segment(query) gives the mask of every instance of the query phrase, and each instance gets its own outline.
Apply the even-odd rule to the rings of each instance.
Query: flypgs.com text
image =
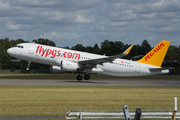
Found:
[[[79,61],[80,57],[80,54],[76,53],[67,52],[67,51],[62,53],[60,50],[56,50],[54,48],[54,50],[41,47],[43,46],[38,46],[36,50],[36,54],[37,53],[41,54],[41,56],[46,56],[44,57],[50,56],[51,58],[60,57],[68,58],[71,59],[69,58],[74,59],[78,59]]]

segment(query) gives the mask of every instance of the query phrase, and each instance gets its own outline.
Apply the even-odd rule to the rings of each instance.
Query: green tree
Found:
[[[0,39],[0,51],[7,50],[10,46],[9,42],[10,44],[9,39],[10,38],[3,38],[5,39]]]
[[[86,48],[86,52],[93,53],[94,53],[93,47],[91,46],[87,46]]]
[[[176,46],[170,45],[165,58],[167,60],[180,60],[180,52],[178,47]]]
[[[142,54],[145,55],[152,49],[150,45],[147,40],[144,40],[141,45]]]
[[[2,50],[0,56],[1,54],[0,58],[1,57],[0,61],[1,60],[2,69],[8,69],[10,66],[10,62],[11,58],[7,53],[6,51],[8,50],[3,49],[5,50]]]
[[[142,55],[141,50],[141,46],[139,45],[134,45],[131,51],[131,55],[134,56]]]
[[[124,45],[125,44],[120,41],[115,41],[114,44],[115,45],[111,47],[114,47],[114,52],[113,50],[114,55],[123,53],[124,51],[125,50],[130,46],[126,44],[127,46],[127,47]]]
[[[112,48],[112,47],[114,43],[113,42],[106,39],[103,43],[102,41],[101,44],[100,54],[104,55],[102,54],[104,54],[108,56],[114,55],[113,54],[113,52],[111,52],[115,50],[113,49]]]
[[[99,54],[99,50],[100,51],[98,44],[97,46],[97,43],[96,43],[93,48],[93,53],[98,54]]]
[[[105,40],[105,41],[101,43],[101,45],[100,54],[104,54],[108,56],[116,55],[122,53],[124,49],[124,43],[123,43],[120,41],[113,41]]]
[[[59,48],[69,49],[71,49],[67,46],[63,46],[65,47],[61,47]]]
[[[5,39],[0,39],[0,58],[1,68],[4,69],[8,69],[9,67],[10,59],[12,58],[6,53],[8,52],[6,52],[9,47],[10,49],[10,45],[9,38],[3,38]]]
[[[85,53],[86,49],[82,44],[78,44],[74,46],[71,48],[73,50],[84,51]]]
[[[56,46],[56,44],[52,41],[48,39],[39,38],[38,40],[33,40],[33,42],[45,45],[54,46]]]

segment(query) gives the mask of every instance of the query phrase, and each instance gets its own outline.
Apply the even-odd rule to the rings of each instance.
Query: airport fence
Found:
[[[137,111],[130,111],[126,117],[126,113],[125,115],[124,111],[118,111],[114,112],[102,111],[103,112],[96,111],[92,112],[86,111],[70,111],[65,118],[68,120],[71,119],[69,120],[76,119],[81,119],[79,120],[86,119],[124,119],[125,117],[125,120],[129,120],[134,118],[134,120],[140,120],[140,118],[145,119],[180,119],[180,111],[174,111],[176,112],[172,111],[143,111],[139,113],[135,112]],[[136,114],[139,114],[139,117],[135,117],[138,115]]]
[[[93,118],[100,119],[105,118],[112,119],[119,119],[124,118],[124,116],[123,107],[91,107],[87,108],[43,108],[25,109],[0,109],[0,116],[27,116],[36,115],[34,116],[43,115],[61,115],[65,116],[66,114],[66,119],[72,119],[89,118],[87,119]],[[172,109],[174,109],[174,107],[140,107],[142,112],[141,117],[142,118],[173,118],[174,111],[176,114],[176,118],[180,118],[180,111],[176,111]],[[129,107],[130,111],[129,112],[130,117],[133,118],[135,115],[135,111],[137,107]],[[180,109],[180,108],[176,108],[179,109]]]
[[[1,116],[6,115],[41,115],[39,114],[44,115],[48,114],[51,115],[57,114],[62,115],[67,114],[68,111],[119,111],[123,110],[123,107],[87,107],[89,108],[85,107],[83,109],[83,107],[81,108],[37,108],[27,109],[29,108],[21,109],[0,109],[0,114]],[[137,109],[135,108],[140,108],[144,111],[173,111],[174,107],[130,107],[128,108],[132,111],[134,111]],[[180,108],[180,107],[178,108],[179,110]]]

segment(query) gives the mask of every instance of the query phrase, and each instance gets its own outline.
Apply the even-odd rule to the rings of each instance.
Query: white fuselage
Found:
[[[89,60],[105,57],[105,56],[83,52],[72,50],[54,47],[52,47],[44,45],[29,43],[21,43],[23,44],[18,44],[18,46],[8,49],[8,54],[16,58],[27,61],[31,61],[37,63],[45,64],[49,65],[60,66],[60,62],[63,61],[68,61],[72,62],[77,63],[80,61]],[[162,70],[154,72],[150,72],[149,68],[161,68],[156,66],[141,63],[129,60],[122,59],[118,58],[119,59],[116,59],[112,62],[106,62],[102,64],[97,64],[95,68],[88,68],[88,67],[83,69],[83,72],[89,72],[87,73],[96,72],[102,74],[110,75],[115,76],[143,76],[147,75],[160,74],[167,73],[170,71],[168,70]]]

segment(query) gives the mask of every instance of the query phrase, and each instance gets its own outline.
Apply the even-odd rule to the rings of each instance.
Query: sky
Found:
[[[42,38],[51,40],[55,42],[58,47],[68,46],[71,47],[77,44],[81,44],[84,46],[93,46],[97,43],[100,47],[101,42],[105,40],[114,41],[120,41],[126,44],[137,44],[141,45],[143,40],[147,40],[152,47],[156,45],[162,40],[167,40],[171,41],[171,45],[180,45],[180,0],[0,0],[0,39],[8,38],[11,40],[23,39],[30,42],[34,39]]]

